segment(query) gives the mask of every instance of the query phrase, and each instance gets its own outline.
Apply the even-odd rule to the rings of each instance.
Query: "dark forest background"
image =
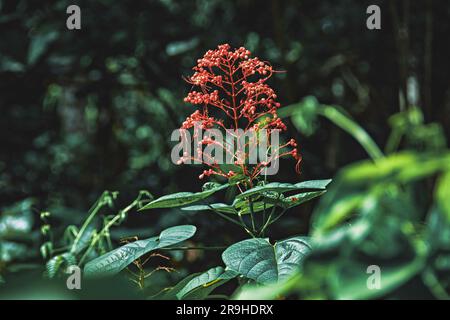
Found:
[[[270,61],[275,68],[286,72],[274,75],[270,83],[284,106],[314,95],[320,102],[342,106],[382,147],[386,143],[390,130],[389,117],[411,105],[420,106],[426,122],[440,122],[448,139],[450,135],[450,101],[449,66],[450,2],[425,0],[373,1],[258,0],[134,1],[0,1],[0,208],[29,199],[31,212],[50,211],[55,224],[79,223],[88,209],[104,190],[117,190],[124,204],[135,198],[139,190],[146,189],[156,196],[178,191],[199,191],[203,182],[197,179],[202,168],[173,165],[170,159],[170,135],[192,111],[192,107],[182,101],[190,88],[182,77],[190,74],[195,62],[205,51],[223,43],[236,47],[245,46],[261,59]],[[284,161],[276,180],[285,182],[333,177],[337,170],[345,165],[367,157],[363,149],[351,138],[331,123],[322,120],[316,132],[307,137],[291,126],[287,135],[298,139],[303,160],[301,177],[294,174],[294,162]],[[194,216],[166,210],[129,217],[127,234],[151,233],[163,227],[192,220]],[[313,202],[300,207],[280,224],[278,232],[285,234],[306,232]],[[196,223],[205,238],[221,230],[225,237],[243,233],[205,214],[197,214]],[[66,29],[66,7],[75,3],[81,7],[82,30],[70,31]],[[366,9],[372,3],[381,7],[382,30],[366,29]]]

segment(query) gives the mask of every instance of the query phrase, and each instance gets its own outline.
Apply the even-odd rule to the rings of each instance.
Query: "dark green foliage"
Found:
[[[77,1],[82,11],[82,30],[69,32],[65,27],[67,0],[33,2],[0,0],[0,258],[0,297],[49,298],[135,297],[147,299],[280,298],[331,298],[335,299],[418,298],[448,299],[450,290],[450,155],[447,142],[450,132],[449,50],[450,8],[449,1],[312,1],[251,0],[147,1]],[[279,70],[271,80],[282,106],[278,114],[288,125],[287,136],[297,139],[303,158],[300,177],[293,174],[291,161],[282,160],[279,175],[241,193],[236,185],[243,181],[240,174],[228,181],[213,181],[202,188],[198,178],[199,167],[177,166],[170,161],[170,135],[192,111],[182,100],[188,89],[181,76],[191,74],[191,66],[205,51],[226,42],[235,47],[243,45]],[[115,274],[99,284],[86,277],[82,294],[65,290],[66,268],[78,264],[87,275]],[[370,31],[365,27],[367,5],[377,3],[382,9],[382,30]],[[367,267],[373,265],[381,267],[382,289],[369,291]],[[167,230],[189,229],[164,245]],[[36,294],[25,293],[14,279],[23,279]],[[226,168],[240,173],[233,164]]]

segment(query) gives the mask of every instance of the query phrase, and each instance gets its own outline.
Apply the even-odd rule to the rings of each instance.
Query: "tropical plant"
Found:
[[[179,192],[154,199],[148,192],[143,192],[129,205],[115,214],[103,216],[100,228],[96,224],[98,213],[106,207],[112,208],[117,192],[105,192],[89,212],[87,218],[80,228],[71,225],[66,229],[67,249],[55,248],[51,241],[45,243],[41,249],[43,256],[49,259],[47,263],[47,276],[54,277],[68,265],[83,266],[85,278],[94,278],[112,276],[126,269],[132,274],[131,280],[144,288],[144,279],[154,273],[143,271],[146,259],[140,260],[145,256],[151,257],[151,253],[160,250],[180,250],[179,244],[194,236],[197,227],[190,225],[175,226],[162,231],[159,235],[144,240],[136,239],[114,249],[110,236],[110,229],[124,221],[131,210],[146,212],[151,209],[180,208],[185,211],[210,211],[222,218],[242,228],[250,238],[230,245],[222,253],[223,266],[218,266],[188,277],[172,288],[167,288],[152,297],[162,299],[207,298],[212,290],[232,279],[238,278],[241,285],[247,283],[270,284],[289,278],[301,266],[302,260],[313,250],[309,237],[295,235],[283,240],[274,241],[265,237],[267,230],[289,210],[325,193],[330,180],[318,180],[293,183],[269,182],[267,175],[263,175],[263,168],[282,156],[291,155],[297,162],[297,169],[301,159],[296,149],[297,143],[292,139],[275,150],[266,150],[267,159],[254,164],[249,163],[250,143],[246,144],[241,162],[237,153],[231,153],[232,164],[223,165],[216,162],[202,162],[212,167],[200,174],[200,179],[210,175],[227,181],[223,182],[212,181],[205,183],[201,192]],[[190,129],[196,121],[200,121],[202,128],[218,127],[225,130],[229,121],[236,135],[243,134],[252,129],[258,133],[265,128],[269,131],[267,138],[277,129],[285,130],[286,126],[276,113],[281,104],[275,102],[276,94],[265,82],[275,72],[269,64],[256,58],[250,58],[251,53],[243,47],[232,51],[229,45],[221,45],[215,50],[208,51],[198,62],[194,75],[186,79],[189,83],[200,87],[202,92],[191,91],[185,101],[202,106],[202,111],[196,110],[182,125],[182,129]],[[220,191],[231,191],[236,194],[232,203],[211,202],[210,198]],[[211,106],[222,112],[223,120],[212,116]],[[213,144],[215,140],[203,138],[199,144]],[[138,273],[130,270],[132,263],[138,268]],[[181,163],[190,160],[184,154]],[[226,152],[231,152],[229,147],[221,145]],[[294,148],[287,151],[280,151],[290,146]],[[185,251],[198,248],[183,247]],[[47,225],[47,234],[52,229]],[[243,132],[237,132],[244,125]]]
[[[321,104],[312,96],[298,103],[281,109],[274,101],[275,93],[264,83],[273,72],[269,64],[250,57],[250,52],[244,48],[232,50],[225,44],[207,52],[194,68],[195,74],[186,81],[199,86],[203,92],[191,91],[185,101],[202,105],[202,109],[194,112],[182,125],[183,130],[191,129],[195,121],[200,121],[204,128],[218,127],[224,129],[229,122],[235,131],[244,121],[246,130],[250,127],[276,129],[285,127],[282,118],[289,118],[297,129],[308,137],[320,126],[319,115],[326,118],[351,135],[369,155],[370,159],[349,165],[339,171],[333,183],[329,180],[316,180],[293,183],[271,182],[261,169],[270,162],[249,163],[248,147],[241,162],[237,153],[231,153],[232,165],[203,161],[210,169],[204,171],[199,178],[211,177],[198,192],[180,192],[155,198],[148,191],[142,191],[132,203],[122,209],[116,209],[117,192],[105,192],[89,211],[86,219],[79,228],[73,225],[66,227],[62,241],[56,239],[49,221],[51,214],[47,212],[41,214],[42,225],[41,232],[48,240],[41,247],[42,256],[47,259],[46,276],[56,278],[70,265],[77,265],[83,268],[86,281],[123,276],[136,285],[144,297],[151,299],[274,299],[290,297],[314,299],[332,298],[339,299],[410,298],[408,286],[419,287],[424,296],[442,299],[449,299],[450,223],[450,152],[447,148],[442,128],[437,123],[425,124],[420,108],[412,107],[391,117],[392,131],[384,151],[341,107]],[[112,229],[124,223],[130,213],[148,213],[154,210],[171,210],[175,208],[185,212],[209,212],[241,228],[246,239],[233,243],[226,242],[213,246],[191,246],[197,230],[194,225],[182,225],[166,228],[157,235],[141,239],[137,236],[122,239],[122,246],[114,247],[111,235]],[[167,266],[148,267],[147,262],[160,258],[166,261],[172,259],[167,253],[202,251],[206,254],[212,251],[221,251],[222,265],[211,265],[209,269],[183,275],[177,282],[156,291],[147,291],[156,271],[174,272],[175,268]],[[268,230],[291,209],[323,195],[313,213],[308,235],[286,235],[286,239],[267,239]],[[294,140],[279,148],[295,147],[279,156],[292,155],[299,165],[300,158]],[[227,294],[214,294],[215,289],[233,282]],[[380,271],[379,284],[370,283],[370,272]],[[223,120],[215,117],[209,107],[215,107],[226,116]],[[201,145],[215,144],[216,139],[199,139]],[[231,79],[238,69],[244,71],[238,82]],[[226,64],[225,75],[215,75]],[[227,201],[216,201],[225,192]],[[113,208],[116,212],[111,215],[104,212]],[[234,90],[243,96],[228,94]],[[189,160],[184,153],[182,163]],[[268,114],[270,119],[260,120]],[[247,68],[256,68],[255,73]]]

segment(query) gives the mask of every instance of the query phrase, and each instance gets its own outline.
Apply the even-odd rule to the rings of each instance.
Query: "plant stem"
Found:
[[[276,206],[274,205],[267,219],[264,224],[259,233],[260,236],[264,236],[264,233],[266,229],[271,223],[271,219],[276,210]]]
[[[266,202],[264,202],[264,204],[262,216],[262,220],[261,231],[263,226],[264,226],[266,219]]]
[[[249,199],[249,205],[251,218],[252,230],[254,232],[256,232],[255,221],[254,213],[253,202],[250,196]]]
[[[99,233],[94,236],[88,248],[85,252],[80,260],[79,265],[83,265],[82,264],[97,243],[104,235],[109,229],[112,226],[125,214],[137,205],[138,205],[140,201],[140,197],[137,198],[137,199],[133,201],[130,205],[123,209],[119,211],[119,213],[112,218],[102,229]]]
[[[436,298],[442,300],[448,300],[450,297],[447,293],[445,289],[439,281],[434,272],[431,268],[426,268],[424,272],[422,273],[422,277],[423,281],[425,284]]]
[[[242,226],[248,234],[254,238],[255,238],[255,236],[248,228],[245,222],[242,217],[242,215],[239,211],[238,216],[239,218]]]
[[[283,216],[287,209],[284,209],[279,215],[272,220],[269,224],[270,225],[274,223]]]
[[[210,204],[206,203],[207,206],[213,211],[221,217],[227,220],[228,221],[229,221],[242,227],[241,223],[240,223],[237,221],[231,218],[220,212],[211,206]]]

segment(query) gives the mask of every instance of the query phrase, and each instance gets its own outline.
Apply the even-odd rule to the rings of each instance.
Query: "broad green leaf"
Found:
[[[273,246],[268,239],[257,238],[245,240],[232,245],[223,252],[222,258],[227,268],[255,281],[262,284],[267,284],[283,280],[293,274],[300,265],[302,260],[311,250],[309,243],[305,237],[293,237],[276,243]]]
[[[249,201],[242,199],[242,202],[241,200],[237,202],[236,203],[236,210],[238,210],[240,214],[247,214],[251,213]],[[275,205],[271,203],[266,203],[262,201],[255,201],[257,202],[253,202],[253,212],[255,213],[263,211],[264,209],[268,209],[273,207]]]
[[[61,267],[65,265],[65,266],[76,265],[76,259],[74,255],[68,252],[63,254],[55,256],[46,263],[46,268],[47,274],[49,278],[54,278],[57,274]]]
[[[234,271],[226,270],[220,266],[209,269],[208,271],[207,271],[198,275],[190,280],[176,296],[179,299],[187,298],[192,299],[197,298],[204,298],[216,287],[223,284],[229,280],[234,278],[239,274]]]
[[[177,300],[177,294],[195,277],[201,274],[202,273],[193,273],[195,274],[191,274],[180,281],[175,285],[176,286],[166,288],[161,291],[155,295],[149,297],[153,300]]]
[[[253,212],[255,213],[263,211],[265,209],[269,209],[276,205],[283,208],[288,209],[302,204],[321,195],[327,191],[315,191],[311,192],[306,192],[293,195],[285,198],[282,194],[278,199],[271,198],[267,198],[264,194],[264,201],[257,201],[253,202]],[[251,212],[250,208],[250,204],[248,200],[244,199],[237,199],[234,204],[236,210],[243,214],[248,214]]]
[[[301,193],[287,197],[278,194],[272,190],[268,191],[261,191],[261,195],[263,196],[263,200],[259,199],[252,204],[254,213],[259,212],[272,207],[275,205],[286,208],[291,208],[301,204],[323,194],[326,191],[317,191]],[[207,205],[196,205],[182,208],[182,210],[189,211],[197,211],[214,210],[225,213],[234,214],[238,212],[241,214],[248,214],[251,212],[250,207],[250,201],[246,198],[240,197],[242,194],[236,198],[232,205],[222,203],[218,203]],[[318,189],[326,184],[316,183],[318,181],[308,181],[303,183],[297,184],[297,186],[291,184],[271,183],[272,186],[267,185],[263,187],[282,189],[286,191],[287,187],[289,190],[304,189]]]
[[[209,298],[210,294],[218,287],[224,284],[233,278],[228,279],[215,281],[212,281],[212,282],[193,290],[185,295],[182,299],[183,300],[203,300]],[[237,275],[236,273],[235,276]]]
[[[210,188],[204,189],[203,191],[195,193],[189,192],[182,192],[163,196],[149,203],[138,211],[158,208],[170,208],[184,206],[204,199],[210,196],[216,192],[224,189],[228,187],[228,184],[221,185],[219,184],[215,184]]]
[[[242,214],[246,214],[250,213],[250,209],[248,201],[244,200],[234,202],[236,209],[233,205],[229,205],[221,203],[211,204],[210,206],[206,205],[196,205],[182,208],[181,210],[190,211],[199,211],[212,210],[218,211],[223,213],[236,214],[238,213],[238,211]],[[264,202],[258,201],[253,203],[253,209],[255,213],[264,210]],[[273,204],[266,204],[266,209],[273,207]]]
[[[306,181],[294,184],[286,183],[273,182],[262,186],[257,186],[242,193],[237,196],[238,199],[251,196],[251,195],[265,193],[263,192],[274,191],[280,193],[284,192],[304,189],[319,190],[325,190],[327,186],[331,181],[331,179],[324,180],[318,180]]]
[[[183,225],[181,226],[171,227],[161,232],[159,236],[133,242],[120,247],[88,262],[84,269],[84,274],[87,276],[107,276],[116,274],[125,268],[135,260],[148,252],[173,245],[188,239],[195,235],[196,227],[191,225]]]
[[[204,205],[197,205],[186,207],[181,208],[181,210],[188,211],[199,211],[214,210],[225,213],[236,213],[235,209],[230,205],[222,203],[214,203],[216,204]]]
[[[348,195],[344,195],[340,198],[336,199],[336,201],[333,205],[329,207],[328,211],[322,214],[315,214],[313,217],[313,237],[320,237],[326,232],[340,223],[355,213],[355,211],[361,207],[365,199],[364,195],[356,194],[350,194]]]
[[[282,199],[282,203],[284,208],[291,208],[297,206],[317,197],[320,196],[326,192],[327,191],[316,191],[312,192],[308,192],[296,194]]]
[[[94,225],[90,224],[82,235],[77,243],[74,243],[72,248],[71,251],[73,254],[78,254],[89,245],[90,242],[92,237],[95,233],[96,229]]]

